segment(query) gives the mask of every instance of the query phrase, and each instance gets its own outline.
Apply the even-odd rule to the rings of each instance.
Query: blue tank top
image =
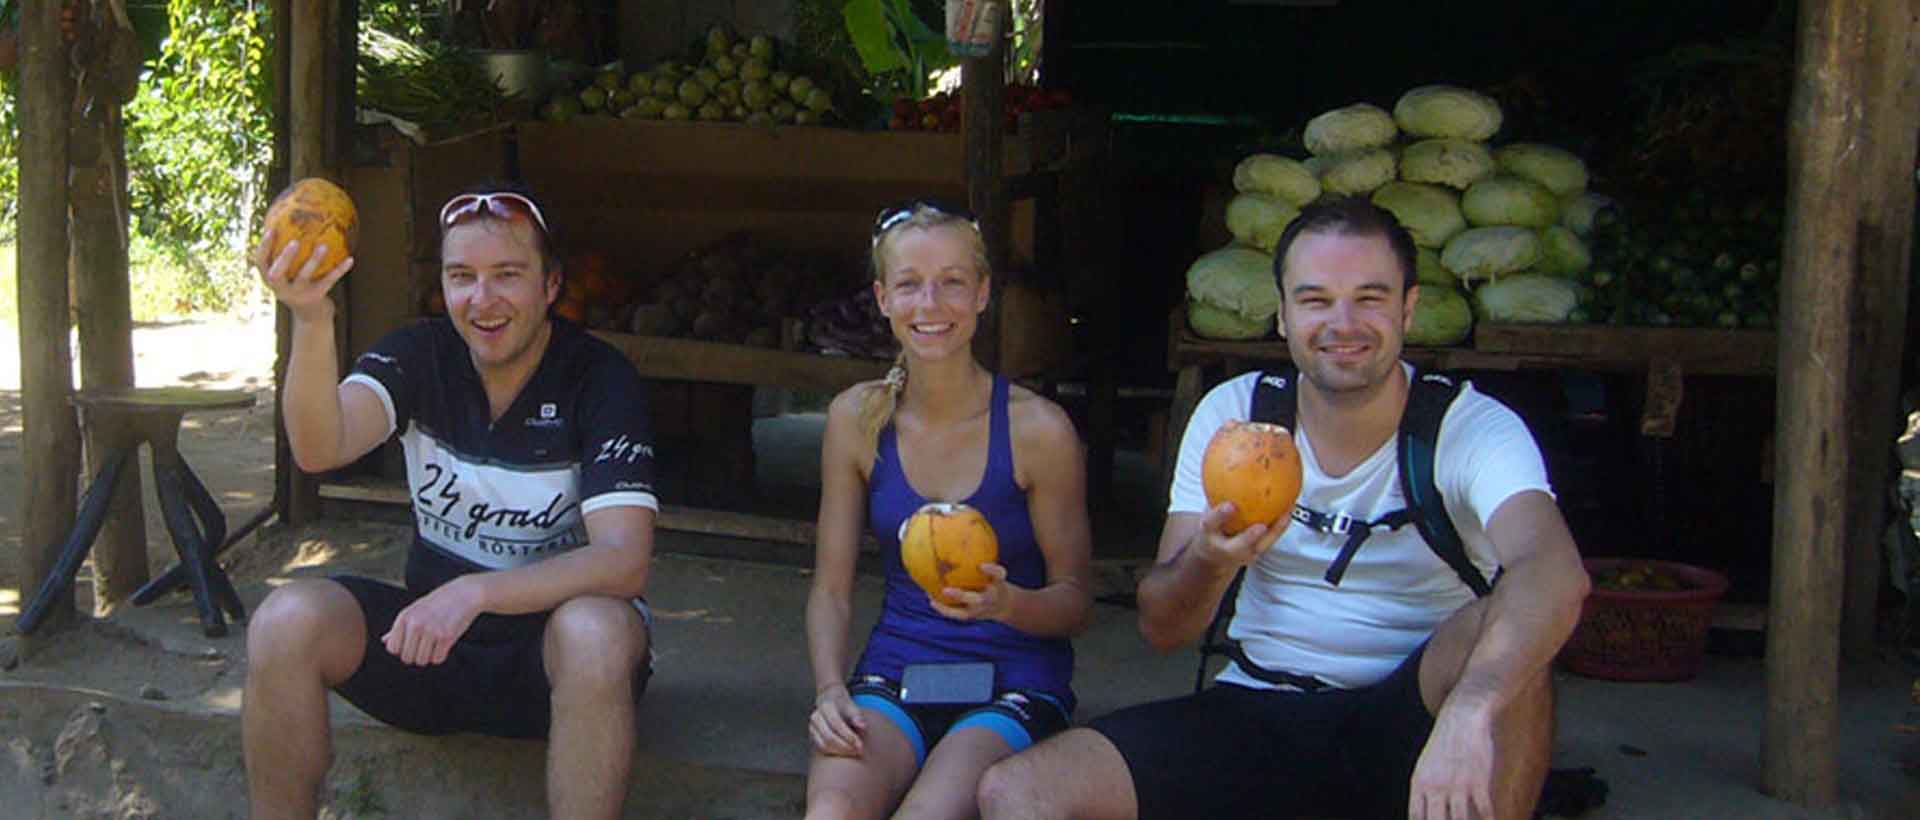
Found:
[[[994,662],[996,689],[1037,689],[1060,699],[1070,713],[1075,703],[1070,686],[1074,659],[1068,639],[1036,637],[991,620],[966,622],[946,618],[931,607],[926,593],[911,579],[900,558],[899,530],[902,523],[929,500],[912,488],[901,465],[894,427],[890,424],[881,431],[869,486],[868,521],[885,557],[885,588],[883,609],[854,673],[878,675],[897,681],[907,664],[986,661]],[[990,402],[989,452],[984,475],[976,491],[962,502],[981,511],[993,528],[999,545],[999,562],[1008,570],[1008,583],[1033,590],[1046,585],[1046,564],[1036,541],[1026,497],[1015,481],[1009,414],[1009,382],[996,374]]]

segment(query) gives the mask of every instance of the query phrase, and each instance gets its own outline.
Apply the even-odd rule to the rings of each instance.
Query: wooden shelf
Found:
[[[786,351],[758,347],[595,330],[593,334],[615,346],[632,361],[643,378],[778,387],[829,392],[835,392],[862,381],[884,377],[892,362],[886,360]]]
[[[1646,374],[1650,398],[1640,426],[1643,434],[1669,435],[1680,399],[1680,380],[1687,375],[1733,375],[1771,378],[1776,368],[1778,340],[1774,331],[1566,324],[1510,324],[1482,323],[1475,326],[1470,347],[1406,347],[1402,357],[1421,366],[1444,370],[1578,370]],[[1182,305],[1170,312],[1168,368],[1178,374],[1161,457],[1162,484],[1170,478],[1178,443],[1195,405],[1215,378],[1265,363],[1291,361],[1285,340],[1226,341],[1205,339],[1191,333]]]
[[[815,522],[748,513],[696,508],[663,503],[656,525],[663,530],[810,546],[814,544]],[[319,491],[322,498],[363,503],[410,507],[412,500],[406,487],[398,481],[380,481],[338,482],[321,484]],[[878,543],[869,535],[862,539],[861,548],[867,552],[878,552]]]
[[[1475,325],[1471,347],[1406,347],[1405,358],[1418,364],[1444,369],[1539,370],[1581,369],[1614,372],[1645,372],[1654,362],[1671,363],[1689,375],[1772,375],[1776,365],[1776,335],[1773,331],[1565,324],[1481,324]],[[1191,332],[1180,309],[1175,310],[1170,327],[1169,369],[1176,371],[1189,365],[1237,362],[1289,361],[1285,340],[1229,341],[1202,339]]]

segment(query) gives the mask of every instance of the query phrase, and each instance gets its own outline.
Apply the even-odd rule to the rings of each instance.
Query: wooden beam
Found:
[[[1848,470],[1847,377],[1854,292],[1858,285],[1861,86],[1867,5],[1846,0],[1802,0],[1794,91],[1789,113],[1788,215],[1784,250],[1777,394],[1778,422],[1772,577],[1766,656],[1768,705],[1762,754],[1762,788],[1767,794],[1807,807],[1826,807],[1835,799],[1838,656]]]
[[[267,53],[271,55],[272,111],[272,159],[268,171],[268,189],[274,191],[283,190],[288,184],[291,149],[290,128],[292,16],[290,10],[291,0],[269,0],[274,24],[273,46]],[[294,463],[276,395],[273,407],[275,441],[272,509],[284,519],[290,507],[294,478],[299,472]],[[283,384],[291,341],[290,313],[276,305],[275,322],[276,352],[273,377],[275,385]]]
[[[747,513],[674,505],[662,505],[657,526],[662,530],[728,537],[812,547],[815,542],[816,522]],[[412,499],[406,487],[393,484],[323,484],[320,489],[320,495],[326,499],[407,507],[412,505]],[[878,542],[868,533],[863,536],[860,546],[863,552],[878,552]]]
[[[88,25],[81,36],[94,38],[93,59],[84,71],[94,103],[73,127],[71,194],[72,263],[83,388],[94,390],[134,387],[135,381],[127,239],[125,130],[121,112],[123,88],[110,88],[106,78],[132,75],[137,66],[111,64],[112,56],[136,52],[106,47],[109,38],[122,35],[108,16],[104,27]],[[149,581],[146,532],[139,470],[125,470],[116,486],[110,511],[93,547],[94,610],[106,614]],[[85,426],[86,474],[97,474],[103,458],[123,448],[132,430],[105,428],[90,423]]]
[[[592,332],[618,349],[634,364],[642,378],[782,387],[833,393],[862,381],[883,377],[891,363],[886,360],[820,355],[684,339],[599,331]]]
[[[335,85],[327,72],[339,38],[340,12],[338,0],[290,0],[288,91],[289,175],[292,180],[316,176],[340,179],[329,154],[329,133],[336,125],[337,102],[329,98]],[[296,524],[314,520],[319,514],[318,478],[288,467],[285,520]],[[275,370],[282,375],[290,341],[290,324],[285,308],[280,306],[276,323],[280,361]],[[276,402],[276,420],[281,419]],[[276,426],[284,431],[283,421]]]
[[[1850,379],[1862,405],[1849,447],[1854,459],[1849,478],[1845,608],[1842,625],[1842,652],[1848,660],[1867,659],[1873,651],[1880,588],[1887,582],[1881,539],[1887,522],[1892,442],[1902,427],[1899,403],[1907,314],[1915,192],[1916,131],[1920,129],[1920,33],[1916,32],[1920,0],[1879,0],[1870,6],[1862,107],[1866,117],[1859,182],[1862,202],[1859,245],[1862,279],[1855,298],[1854,347]]]
[[[50,570],[75,516],[79,433],[74,411],[70,405],[72,357],[69,341],[68,129],[72,82],[60,21],[62,3],[39,2],[20,6],[19,179],[17,270],[23,429],[21,449],[32,456],[23,460],[20,588],[33,591]],[[53,604],[45,623],[57,628],[75,620],[70,586]]]
[[[1000,32],[986,55],[962,60],[962,123],[969,206],[978,218],[993,272],[1010,271],[1011,206],[1004,175],[1005,93],[1008,17],[1004,12],[999,17]],[[974,339],[974,351],[989,368],[997,368],[999,360],[998,329],[998,300],[994,300]]]

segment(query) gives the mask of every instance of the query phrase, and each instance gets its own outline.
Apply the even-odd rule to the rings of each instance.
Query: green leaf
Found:
[[[849,0],[842,10],[848,33],[859,56],[869,72],[878,74],[907,68],[912,61],[896,40],[894,27],[884,4],[887,0]]]
[[[897,28],[905,32],[909,40],[917,46],[934,40],[945,41],[944,34],[935,31],[928,26],[913,9],[911,0],[893,0],[888,10],[890,19]]]

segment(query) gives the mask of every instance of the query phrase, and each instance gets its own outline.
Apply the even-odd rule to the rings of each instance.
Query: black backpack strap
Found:
[[[1227,588],[1206,631],[1203,635],[1200,647],[1200,662],[1196,672],[1194,691],[1199,692],[1205,684],[1207,658],[1212,655],[1223,655],[1233,657],[1230,642],[1226,635],[1226,629],[1234,614],[1237,596],[1248,569],[1241,567]]]
[[[1493,586],[1468,557],[1464,544],[1448,515],[1435,480],[1437,443],[1441,424],[1448,409],[1461,390],[1459,383],[1444,373],[1423,373],[1415,370],[1397,444],[1397,453],[1401,487],[1415,526],[1430,547],[1479,598],[1490,594]]]
[[[1241,567],[1227,588],[1203,639],[1200,650],[1200,664],[1196,672],[1194,691],[1204,689],[1206,678],[1206,658],[1211,655],[1223,655],[1238,664],[1243,672],[1256,679],[1276,685],[1290,685],[1307,692],[1315,692],[1330,687],[1326,682],[1316,677],[1262,667],[1247,656],[1239,643],[1227,636],[1226,630],[1234,614],[1238,596],[1248,569]]]
[[[1227,588],[1202,639],[1199,665],[1196,671],[1195,692],[1200,691],[1205,686],[1207,657],[1220,654],[1232,660],[1248,675],[1268,683],[1293,686],[1305,691],[1318,691],[1329,686],[1318,678],[1265,668],[1250,659],[1239,644],[1226,634],[1248,569],[1242,567]],[[1297,371],[1290,367],[1261,372],[1256,380],[1248,417],[1250,421],[1277,424],[1293,431],[1297,415]],[[1292,513],[1297,516],[1301,511],[1297,508]]]
[[[1249,421],[1278,424],[1294,431],[1297,412],[1297,373],[1292,367],[1277,370],[1263,371],[1257,379],[1249,413]]]

